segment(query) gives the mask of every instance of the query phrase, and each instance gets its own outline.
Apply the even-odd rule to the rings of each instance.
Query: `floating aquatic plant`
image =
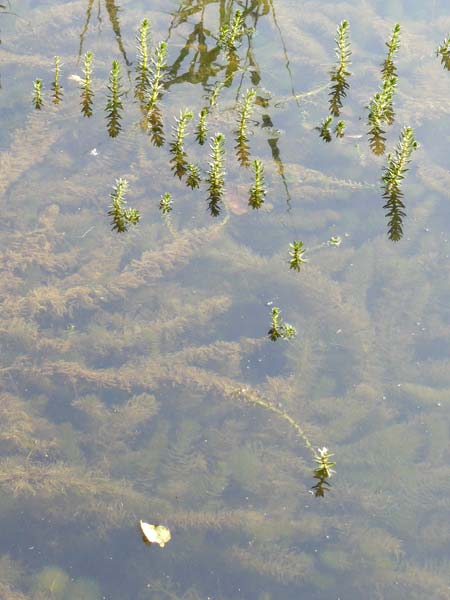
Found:
[[[312,488],[316,497],[324,497],[326,490],[330,488],[329,480],[335,472],[332,468],[337,464],[331,460],[332,455],[325,446],[324,448],[319,448],[314,459],[317,464],[318,465],[314,471],[314,478],[318,480],[316,484]]]
[[[171,195],[168,191],[161,196],[160,204],[159,207],[163,215],[167,215],[168,214],[172,211],[172,207],[173,203]]]
[[[158,147],[164,144],[163,124],[161,111],[158,104],[161,97],[161,92],[163,85],[164,74],[167,67],[166,61],[167,55],[167,42],[161,41],[155,48],[151,59],[150,80],[150,85],[146,100],[146,104],[145,108],[146,114],[146,126],[149,130],[152,142]]]
[[[291,339],[296,336],[296,331],[293,326],[283,322],[280,316],[280,310],[277,306],[272,308],[271,327],[269,331],[268,330],[268,335],[271,341],[275,341],[280,338],[287,340]]]
[[[342,138],[344,137],[345,129],[345,123],[343,120],[339,120],[335,127],[334,132],[336,137],[338,138]]]
[[[207,107],[203,107],[199,114],[199,121],[196,128],[196,139],[200,145],[203,145],[205,142],[208,134],[207,119],[209,112]]]
[[[401,131],[399,143],[392,154],[388,154],[387,161],[387,166],[383,168],[382,182],[383,194],[383,198],[387,201],[383,208],[389,211],[385,214],[388,218],[388,237],[393,241],[399,241],[403,234],[402,224],[403,218],[406,214],[404,211],[405,206],[402,200],[403,194],[401,187],[403,180],[408,169],[408,165],[411,159],[412,152],[417,149],[418,145],[414,137],[413,129],[410,127],[406,127]]]
[[[172,156],[170,163],[171,163],[171,168],[175,175],[180,179],[184,176],[187,171],[188,164],[186,158],[186,153],[184,147],[184,141],[187,134],[186,127],[193,117],[192,111],[185,109],[180,112],[179,118],[176,118],[176,125],[173,129],[174,138],[170,145],[170,152]]]
[[[234,53],[237,51],[240,39],[245,32],[245,25],[243,13],[240,9],[236,11],[231,22],[223,25],[220,29],[219,34],[218,45],[229,53]]]
[[[307,260],[304,256],[306,250],[304,247],[303,241],[295,241],[289,245],[291,249],[289,252],[290,257],[290,269],[300,271],[302,264],[306,264]]]
[[[85,54],[84,61],[84,66],[83,70],[84,74],[84,77],[81,82],[81,111],[84,117],[91,117],[93,113],[93,108],[92,110],[94,93],[92,89],[92,68],[93,54],[90,50]]]
[[[351,48],[349,40],[349,24],[347,20],[343,20],[337,28],[337,35],[335,39],[337,44],[336,51],[338,62],[332,69],[330,73],[331,83],[331,90],[329,96],[329,102],[330,114],[336,117],[340,116],[340,112],[343,105],[343,100],[346,95],[346,91],[349,87],[348,78],[351,74],[348,68],[350,64]]]
[[[212,108],[217,105],[217,101],[218,95],[220,91],[225,85],[221,82],[216,82],[210,95],[208,105],[204,106],[201,110],[199,114],[199,121],[196,128],[196,139],[202,146],[205,142],[207,137],[208,131],[207,118]]]
[[[298,423],[284,410],[279,405],[277,406],[267,400],[253,390],[246,388],[235,391],[236,396],[242,397],[249,402],[260,406],[274,413],[291,425],[312,455],[317,466],[314,470],[314,478],[319,480],[312,488],[316,497],[323,497],[326,490],[330,488],[329,480],[335,472],[333,468],[336,464],[329,459],[333,456],[326,447],[319,448],[315,450],[308,437]]]
[[[33,84],[33,91],[32,102],[35,108],[35,109],[39,110],[42,108],[43,104],[42,92],[43,86],[42,80],[38,79],[36,79]]]
[[[112,68],[110,72],[109,81],[107,86],[109,93],[107,96],[107,103],[105,108],[107,123],[107,129],[110,137],[117,137],[121,129],[121,124],[120,122],[122,117],[121,112],[123,109],[123,104],[121,99],[123,95],[119,62],[115,59],[112,64]]]
[[[388,53],[384,62],[383,63],[381,72],[383,80],[388,80],[397,75],[397,71],[396,66],[393,60],[395,53],[399,51],[400,43],[399,39],[400,37],[400,24],[396,23],[394,26],[390,40],[386,44],[388,49]]]
[[[450,36],[449,35],[436,50],[436,55],[441,57],[441,62],[445,69],[450,70]]]
[[[196,165],[190,162],[187,166],[187,170],[186,185],[192,189],[200,187],[201,177],[200,172],[200,168]]]
[[[149,53],[148,49],[150,36],[150,23],[149,19],[145,18],[142,21],[137,34],[137,53],[136,74],[135,97],[142,105],[150,87],[150,76]]]
[[[225,150],[225,136],[221,133],[217,133],[214,137],[210,146],[212,151],[210,155],[211,160],[206,178],[208,185],[208,202],[209,210],[212,216],[218,216],[220,213],[220,204],[223,200],[224,188],[224,166]]]
[[[59,104],[62,99],[63,95],[63,89],[59,82],[60,78],[61,61],[59,56],[54,56],[54,78],[51,86],[52,94],[52,102],[55,104]]]
[[[370,100],[368,118],[369,132],[368,130],[370,148],[374,154],[379,155],[384,153],[386,140],[385,131],[381,125],[391,125],[394,120],[394,114],[392,102],[392,98],[395,91],[397,80],[397,76],[393,76],[388,79],[383,80],[382,89]]]
[[[323,119],[320,126],[315,128],[315,129],[319,131],[319,134],[322,139],[326,142],[331,142],[332,140],[332,135],[331,131],[330,126],[333,120],[333,116],[329,115],[327,118]]]
[[[249,154],[248,125],[248,120],[255,104],[256,96],[256,91],[253,89],[248,89],[244,94],[238,106],[238,127],[235,133],[236,146],[235,146],[238,162],[243,166],[250,166]]]
[[[255,159],[251,166],[254,173],[254,182],[252,186],[250,191],[249,204],[253,209],[258,209],[262,206],[266,192],[264,177],[264,167],[262,161],[258,159]]]
[[[112,224],[112,230],[121,233],[128,231],[128,225],[132,224],[134,225],[138,223],[140,219],[140,213],[135,209],[126,207],[125,195],[128,189],[128,181],[120,177],[116,182],[116,184],[111,195],[110,193],[111,203],[110,209],[107,215],[112,217],[111,226]]]

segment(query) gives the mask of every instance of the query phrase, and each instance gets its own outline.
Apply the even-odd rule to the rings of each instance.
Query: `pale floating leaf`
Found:
[[[171,538],[171,534],[169,529],[163,525],[159,525],[155,526],[140,520],[140,526],[144,537],[147,542],[151,544],[156,542],[162,549]]]

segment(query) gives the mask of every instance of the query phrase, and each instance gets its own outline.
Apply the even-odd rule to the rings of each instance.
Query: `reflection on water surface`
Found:
[[[422,2],[237,1],[124,3],[77,1],[27,4],[0,8],[2,105],[0,192],[2,210],[0,296],[1,392],[0,413],[0,596],[6,600],[37,599],[331,599],[447,599],[450,592],[450,513],[449,440],[450,406],[448,146],[450,135],[448,74],[435,52],[450,30],[450,8],[437,0],[425,12]],[[420,144],[403,185],[405,213],[402,239],[395,245],[387,238],[380,177],[387,157],[371,153],[367,132],[367,105],[380,86],[380,69],[395,22],[401,22],[400,48],[395,58],[398,80],[393,102],[396,117],[385,136],[391,153],[403,126],[412,126]],[[219,217],[208,214],[206,186],[191,190],[170,171],[171,126],[185,107],[195,114],[184,146],[190,161],[207,171],[210,148],[196,143],[194,129],[201,109],[209,104],[216,82],[222,82],[217,104],[208,113],[209,138],[220,131],[226,135],[225,192]],[[167,142],[158,148],[141,128],[142,114],[133,92],[135,34],[144,16],[150,19],[152,45],[168,42],[167,71],[160,101]],[[346,18],[350,25],[352,79],[340,115],[346,122],[344,137],[325,144],[315,129],[328,112],[330,70],[333,65],[336,27]],[[236,104],[252,86],[257,94],[248,127],[249,153],[263,162],[267,194],[259,211],[247,205],[252,173],[237,164],[235,153]],[[140,212],[140,223],[121,235],[111,232],[107,211],[113,183],[119,176],[129,181],[128,204]],[[113,58],[119,61],[124,89],[121,131],[115,140],[108,136],[104,117],[105,89]],[[331,490],[318,499],[311,492],[314,464],[302,437],[283,415],[289,415],[315,450],[329,448],[337,464]],[[30,103],[34,79],[40,78],[49,94],[55,55],[61,56],[62,103],[35,111]],[[83,56],[93,51],[93,117],[80,114],[79,83]],[[246,26],[235,52],[226,52],[217,45],[220,31],[240,9]],[[267,336],[273,306],[298,330],[294,340],[271,342]],[[142,544],[139,521],[169,527],[172,540],[165,546]],[[308,260],[299,271],[289,268],[289,248],[302,239]],[[162,216],[159,201],[170,192],[172,212]]]

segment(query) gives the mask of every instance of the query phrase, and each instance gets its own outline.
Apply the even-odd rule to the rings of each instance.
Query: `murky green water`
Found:
[[[0,331],[0,596],[2,600],[197,599],[232,600],[438,600],[450,598],[450,214],[449,207],[450,79],[434,52],[450,30],[450,8],[445,1],[402,1],[194,0],[115,3],[111,0],[15,3],[0,10],[0,196],[1,296]],[[419,144],[405,181],[403,237],[397,244],[389,240],[379,177],[387,156],[373,156],[367,141],[367,103],[379,87],[386,42],[396,20],[402,25],[394,124],[386,130],[388,151],[392,151],[403,126],[413,126]],[[226,83],[209,118],[210,136],[221,130],[226,136],[226,195],[219,217],[209,215],[205,182],[194,192],[171,174],[169,146],[174,119],[185,106],[198,114],[217,80]],[[152,21],[152,43],[168,40],[168,68],[161,105],[167,144],[157,149],[140,126],[142,116],[133,95],[136,29],[145,16]],[[350,85],[342,113],[347,126],[345,138],[326,144],[315,129],[327,115],[329,70],[334,62],[336,25],[348,18],[352,48]],[[257,89],[257,103],[249,124],[250,153],[264,162],[268,192],[260,211],[247,206],[252,173],[235,159],[236,100],[251,86]],[[122,130],[116,139],[108,138],[104,114],[106,83],[113,58],[120,61],[125,92]],[[112,187],[119,176],[129,180],[128,204],[141,212],[141,222],[124,234],[112,233],[108,215]],[[336,472],[324,497],[314,497],[313,457],[286,414],[302,429],[316,451],[325,445],[335,454]],[[218,29],[242,8],[247,28],[233,63],[217,45]],[[81,116],[78,77],[86,51],[94,51],[94,116]],[[169,526],[173,539],[163,548],[143,544],[138,520]],[[274,305],[298,331],[294,340],[271,342],[267,337]],[[49,98],[54,55],[62,56],[63,101],[55,107]],[[192,124],[185,148],[190,160],[207,170],[210,148],[196,143]],[[289,243],[302,239],[308,260],[299,273],[289,269]],[[44,107],[36,112],[30,101],[35,78],[44,82]],[[171,192],[174,210],[165,218],[158,207],[162,193]],[[332,236],[343,238],[339,246],[326,243]]]

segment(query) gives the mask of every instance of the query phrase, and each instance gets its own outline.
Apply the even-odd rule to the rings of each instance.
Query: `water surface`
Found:
[[[449,208],[450,79],[434,52],[450,30],[450,10],[445,2],[393,1],[306,2],[295,0],[104,2],[12,2],[0,12],[0,146],[1,255],[0,552],[0,596],[6,600],[44,599],[361,600],[438,600],[450,598],[450,345]],[[387,149],[392,152],[403,126],[413,126],[419,145],[404,184],[406,215],[400,242],[389,241],[380,178],[386,156],[373,156],[367,141],[367,103],[379,87],[386,42],[396,21],[402,25],[394,124],[387,130]],[[221,130],[227,139],[225,203],[217,219],[208,214],[206,186],[192,192],[170,172],[168,144],[174,119],[185,106],[198,115],[216,81],[226,82],[209,120],[210,136]],[[151,19],[153,43],[168,40],[168,71],[161,105],[167,142],[157,149],[140,126],[141,114],[133,95],[136,29],[144,17]],[[344,18],[350,22],[352,73],[342,115],[348,125],[344,139],[325,143],[315,129],[327,115],[329,71],[334,62],[335,30]],[[252,173],[238,165],[233,152],[237,100],[252,86],[259,96],[250,124],[250,153],[264,161],[268,194],[259,212],[247,206]],[[285,412],[302,428],[314,448],[329,447],[338,465],[323,499],[312,494],[314,461],[302,439],[281,415],[247,401],[243,388]],[[108,138],[104,119],[105,87],[113,58],[120,61],[125,92],[122,131],[116,139]],[[141,223],[124,234],[113,233],[107,215],[112,187],[119,176],[129,180],[128,203],[141,212]],[[232,65],[217,45],[218,29],[242,8],[248,28]],[[84,53],[94,51],[94,117],[80,115],[78,82]],[[143,544],[138,519],[170,527],[173,539],[163,548]],[[271,342],[267,337],[273,305],[298,331],[294,340]],[[54,55],[62,56],[63,102],[54,107],[49,97]],[[210,148],[196,144],[192,126],[185,146],[190,159],[207,170]],[[309,261],[299,273],[289,269],[289,243],[303,240]],[[31,92],[35,78],[43,79],[45,105],[40,112],[31,107]],[[162,216],[158,206],[163,193],[171,192],[174,204],[169,219]],[[339,247],[326,243],[335,235],[343,239]]]

